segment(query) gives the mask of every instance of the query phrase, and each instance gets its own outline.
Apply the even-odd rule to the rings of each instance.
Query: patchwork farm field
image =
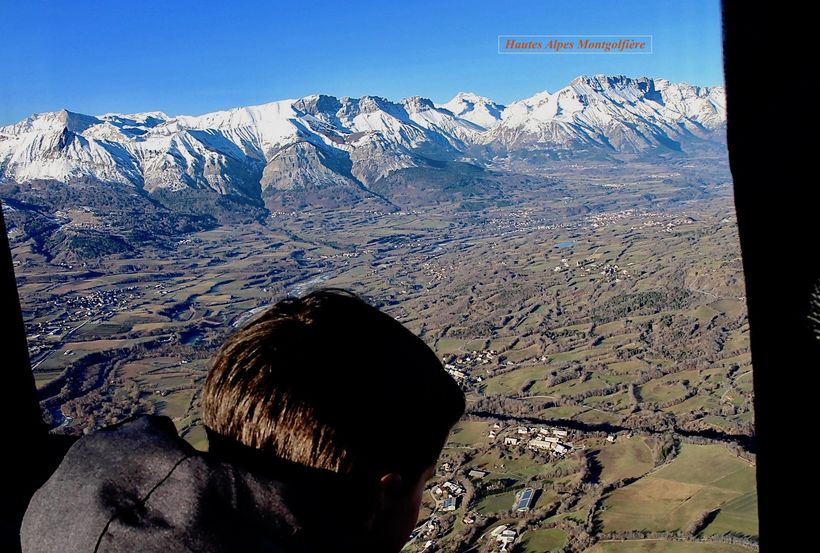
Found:
[[[689,528],[699,520],[705,519],[704,528],[697,530],[705,535],[721,534],[731,520],[733,530],[750,535],[757,535],[757,519],[754,465],[719,445],[700,445],[682,444],[680,452],[672,462],[633,483],[613,491],[604,498],[600,519],[605,531],[618,532],[635,530],[673,532]],[[705,513],[713,513],[717,516],[703,517]]]
[[[500,524],[515,532],[515,551],[613,552],[640,551],[737,553],[754,550],[758,528],[755,484],[752,374],[741,262],[731,198],[724,192],[652,207],[640,195],[628,196],[635,207],[615,208],[599,185],[565,183],[513,204],[464,211],[451,206],[391,212],[348,210],[278,213],[263,223],[227,225],[178,237],[170,243],[95,262],[50,262],[28,241],[17,241],[14,251],[35,379],[50,423],[59,432],[77,434],[146,412],[170,417],[185,438],[200,449],[208,449],[199,411],[201,388],[215,353],[230,334],[282,297],[302,294],[321,285],[351,288],[404,324],[430,346],[466,393],[469,411],[453,430],[423,504],[422,519],[406,551],[491,551],[498,546],[489,532]],[[670,185],[647,175],[649,189],[668,194]],[[532,501],[520,511],[513,509],[524,489],[532,489]]]
[[[663,540],[631,540],[627,541],[603,541],[588,549],[584,553],[747,553],[749,549],[739,545],[703,542],[683,542]]]

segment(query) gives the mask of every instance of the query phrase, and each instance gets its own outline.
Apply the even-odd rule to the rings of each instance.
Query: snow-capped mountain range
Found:
[[[543,92],[505,106],[473,93],[461,93],[442,105],[418,96],[395,101],[373,96],[356,98],[316,95],[194,116],[169,116],[160,112],[90,116],[64,111],[35,114],[18,123],[0,128],[0,183],[55,180],[66,183],[81,180],[132,186],[150,193],[159,190],[209,189],[224,195],[250,197],[297,189],[316,190],[339,186],[363,193],[381,178],[405,168],[420,167],[439,161],[467,161],[478,164],[535,151],[559,152],[566,155],[687,152],[692,149],[725,143],[725,104],[723,87],[701,87],[659,79],[596,75],[579,77],[555,93]]]

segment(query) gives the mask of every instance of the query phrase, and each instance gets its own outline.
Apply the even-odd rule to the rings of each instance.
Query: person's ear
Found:
[[[401,497],[403,490],[403,479],[401,475],[397,473],[389,473],[382,476],[379,481],[378,504],[381,511],[388,510]]]

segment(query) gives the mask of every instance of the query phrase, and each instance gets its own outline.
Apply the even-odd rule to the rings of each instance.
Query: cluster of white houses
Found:
[[[498,551],[504,552],[510,550],[512,545],[515,541],[517,537],[517,532],[506,525],[502,524],[493,529],[489,534],[490,538],[495,540],[500,547]]]
[[[475,368],[480,365],[486,365],[492,363],[498,353],[493,349],[481,351],[475,350],[457,357],[451,356],[444,356],[442,359],[445,369],[455,380],[461,384],[465,384],[473,382],[483,382],[483,376],[474,377],[466,370]]]
[[[563,455],[572,450],[572,444],[568,443],[566,439],[570,433],[566,430],[555,428],[550,429],[541,427],[519,427],[515,435],[504,437],[504,445],[511,446],[517,446],[525,442],[530,449],[545,451],[550,451],[558,455]],[[495,429],[496,424],[489,434],[489,438],[495,439],[497,436],[498,429]]]
[[[457,507],[457,501],[460,496],[464,494],[465,490],[459,484],[447,481],[442,484],[433,488],[432,493],[442,500],[439,506],[439,510],[447,512],[455,511]]]
[[[474,378],[473,376],[461,370],[450,368],[445,368],[445,370],[455,379],[458,384],[462,385],[469,384],[475,382],[479,383],[483,381],[483,376],[478,376]]]
[[[439,529],[439,522],[432,516],[427,522],[423,524],[414,531],[415,534],[428,538],[424,545],[423,550],[426,550],[432,547],[435,543],[434,539]]]

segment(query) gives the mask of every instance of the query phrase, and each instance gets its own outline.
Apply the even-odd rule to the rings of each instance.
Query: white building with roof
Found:
[[[528,442],[528,446],[532,449],[545,450],[550,450],[552,446],[552,442],[537,439],[533,439]]]
[[[497,537],[508,528],[508,526],[502,524],[493,529],[490,533],[491,538],[492,537]]]

